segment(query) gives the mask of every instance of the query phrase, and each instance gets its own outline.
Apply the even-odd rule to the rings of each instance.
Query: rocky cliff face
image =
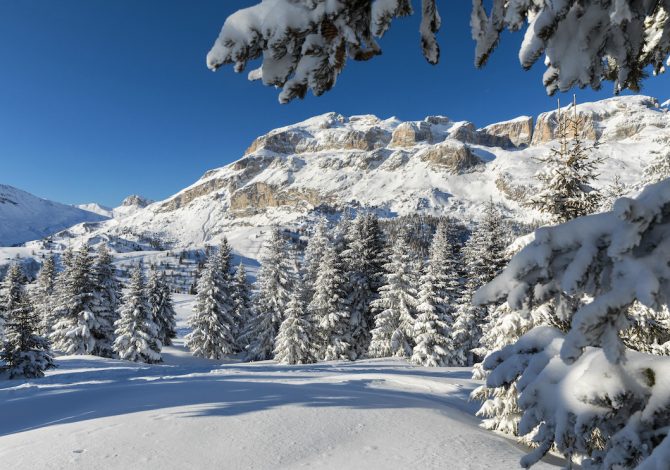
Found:
[[[243,254],[254,255],[248,246],[258,246],[267,226],[275,224],[290,225],[344,208],[373,210],[384,216],[417,212],[451,215],[469,221],[478,218],[482,204],[492,198],[503,205],[510,216],[529,221],[538,216],[522,206],[523,198],[533,190],[541,164],[537,158],[546,154],[554,143],[556,110],[534,118],[526,116],[480,128],[467,121],[454,121],[444,116],[430,116],[420,121],[402,122],[395,118],[382,119],[370,115],[346,117],[332,112],[270,132],[256,139],[241,159],[227,166],[209,171],[199,180],[170,198],[130,212],[128,216],[79,231],[80,237],[95,240],[133,236],[145,239],[160,238],[177,247],[200,246],[205,243],[216,243],[223,234],[228,235],[234,247]],[[619,175],[625,183],[636,181],[649,159],[651,151],[662,151],[670,140],[670,115],[650,97],[630,96],[579,105],[576,110],[585,120],[585,138],[601,140],[599,151],[606,159],[597,185],[603,187]],[[142,203],[135,201],[127,207],[138,208]]]

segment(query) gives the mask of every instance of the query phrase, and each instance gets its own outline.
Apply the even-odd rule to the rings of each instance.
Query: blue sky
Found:
[[[469,34],[469,0],[450,1],[442,12],[444,27],[439,36],[443,51],[441,63],[433,68],[420,55],[417,34],[418,16],[397,21],[381,43],[385,54],[367,63],[349,63],[333,92],[279,106],[276,90],[251,83],[228,68],[212,74],[205,66],[205,56],[225,19],[234,10],[257,3],[249,0],[200,0],[194,3],[181,0],[23,0],[0,2],[0,181],[44,197],[68,203],[98,202],[114,207],[128,194],[137,193],[157,200],[166,197],[192,183],[207,170],[237,160],[255,137],[275,128],[332,110],[344,114],[375,114],[382,117],[396,116],[408,120],[435,114],[474,121],[479,126],[525,114],[533,115],[555,106],[556,97],[547,97],[541,84],[542,63],[526,73],[519,67],[517,57],[521,34],[507,35],[485,69],[476,70],[473,65],[474,46]],[[665,100],[670,98],[670,76],[647,80],[643,93]],[[579,102],[613,96],[609,83],[599,92],[577,90]]]

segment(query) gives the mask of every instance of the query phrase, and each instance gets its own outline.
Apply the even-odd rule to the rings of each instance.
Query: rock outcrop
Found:
[[[480,145],[491,146],[506,147],[510,146],[517,147],[528,146],[531,142],[533,134],[533,118],[528,116],[523,116],[516,119],[490,125],[482,129],[478,132]]]
[[[472,153],[469,147],[457,141],[447,141],[432,146],[419,154],[419,158],[423,161],[428,163],[435,168],[443,169],[452,174],[460,174],[481,163],[480,159]]]

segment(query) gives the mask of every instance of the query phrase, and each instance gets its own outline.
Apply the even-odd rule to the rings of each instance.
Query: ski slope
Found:
[[[84,356],[59,357],[58,368],[39,381],[0,381],[0,461],[3,469],[161,469],[186,468],[209,469],[355,468],[478,469],[516,469],[524,450],[513,441],[478,427],[479,420],[473,415],[477,405],[468,401],[469,392],[477,385],[466,368],[417,368],[401,360],[374,360],[326,363],[303,366],[281,366],[272,362],[240,363],[233,360],[223,363],[190,357],[181,340],[164,351],[164,364],[152,366]],[[188,296],[178,296],[180,334],[185,333],[184,321],[192,302]],[[538,464],[537,469],[557,468],[559,461]]]

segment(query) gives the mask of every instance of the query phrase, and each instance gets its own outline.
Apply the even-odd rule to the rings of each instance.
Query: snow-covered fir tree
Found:
[[[573,102],[573,111],[557,109],[556,134],[558,138],[558,146],[551,149],[549,155],[539,159],[543,165],[543,171],[537,175],[541,185],[538,192],[527,201],[527,205],[545,214],[551,223],[559,223],[596,212],[601,205],[601,194],[591,185],[597,177],[596,171],[603,159],[599,157],[594,157],[592,151],[598,144],[587,145],[582,138],[584,117],[577,114],[576,106]]]
[[[50,334],[53,320],[52,312],[54,307],[54,297],[56,289],[56,264],[54,255],[48,255],[45,259],[38,275],[36,285],[31,294],[33,307],[39,319],[38,331],[40,335],[47,336]]]
[[[414,332],[414,317],[418,303],[416,288],[416,273],[414,269],[415,265],[407,247],[407,233],[403,233],[396,240],[392,248],[389,262],[385,264],[385,281],[379,292],[379,298],[371,303],[376,312],[375,321],[369,352],[370,357],[410,357],[412,353]]]
[[[7,271],[0,287],[0,340],[2,337],[3,327],[4,323],[9,316],[10,312],[17,308],[17,305],[21,302],[22,298],[23,287],[25,283],[25,276],[19,264],[14,263],[9,266]]]
[[[494,278],[506,264],[506,258],[505,251],[508,235],[505,230],[501,213],[492,201],[485,206],[482,220],[478,223],[463,249],[463,261],[467,276],[457,310],[451,334],[456,352],[455,363],[459,365],[473,365],[478,359],[473,352],[479,345],[482,334],[482,327],[487,321],[488,309],[482,306],[474,305],[472,299],[474,294],[477,289]]]
[[[123,299],[120,310],[120,318],[115,322],[116,332],[116,339],[113,345],[113,349],[121,359],[136,362],[157,363],[162,361],[161,352],[162,346],[159,326],[155,323],[147,295],[142,266],[139,265],[133,269],[127,292]]]
[[[237,268],[233,279],[234,293],[233,299],[235,326],[233,334],[236,339],[238,349],[243,350],[249,343],[245,343],[243,333],[249,323],[252,316],[251,286],[247,278],[246,269],[241,261]]]
[[[670,177],[670,150],[662,152],[658,152],[648,166],[644,168],[642,180],[642,185],[645,186],[659,182]]]
[[[150,270],[147,286],[147,293],[149,302],[154,318],[155,323],[158,325],[160,333],[159,337],[163,346],[168,346],[172,344],[172,340],[177,337],[176,326],[176,313],[174,309],[170,287],[165,273],[160,273],[153,265]]]
[[[322,257],[314,289],[314,295],[308,307],[311,322],[314,327],[314,336],[313,340],[318,358],[324,360],[353,359],[352,344],[350,329],[349,312],[345,303],[346,299],[346,294],[344,290],[346,281],[342,267],[341,260],[335,246],[331,245],[326,248]]]
[[[292,264],[289,256],[287,243],[279,229],[275,228],[265,246],[260,261],[261,265],[257,275],[256,288],[257,292],[253,299],[254,313],[243,336],[243,341],[248,341],[247,356],[248,360],[263,360],[271,358],[274,350],[274,342],[280,325],[283,320],[292,287]]]
[[[517,382],[521,415],[519,434],[531,436],[537,448],[521,462],[527,466],[534,464],[552,448],[567,458],[580,457],[583,465],[595,468],[662,468],[667,461],[669,396],[659,382],[666,374],[666,361],[656,356],[630,350],[625,347],[631,305],[638,303],[660,312],[670,295],[667,241],[658,234],[666,233],[670,203],[670,180],[646,188],[636,199],[623,198],[616,202],[612,212],[587,216],[553,227],[545,227],[536,231],[534,240],[513,258],[503,273],[476,293],[475,302],[506,300],[512,309],[527,310],[546,303],[549,298],[566,293],[575,298],[588,300],[579,303],[566,332],[551,326],[535,327],[516,342],[490,355],[484,362],[484,369],[491,372],[487,380],[488,387],[501,387]]]
[[[54,367],[53,359],[48,340],[38,334],[39,323],[39,316],[35,311],[25,290],[25,277],[17,264],[11,266],[4,283],[3,310],[5,319],[3,344],[0,359],[4,364],[1,368],[8,373],[9,378],[36,378],[43,377],[45,370]]]
[[[78,354],[93,354],[97,353],[96,346],[104,346],[104,344],[98,344],[98,340],[106,341],[99,333],[105,328],[101,321],[101,313],[107,308],[103,304],[100,293],[96,286],[97,282],[93,267],[94,260],[90,252],[90,247],[85,244],[78,251],[59,279],[60,284],[55,312],[56,321],[53,326],[50,338],[55,349],[69,355]]]
[[[449,239],[449,224],[447,220],[443,220],[438,225],[430,247],[430,255],[419,282],[417,317],[414,324],[414,337],[415,345],[411,359],[413,363],[426,366],[440,366],[449,365],[455,361],[455,347],[452,336],[453,316],[457,290],[460,286],[457,267],[454,258],[454,251]]]
[[[371,214],[364,214],[358,216],[350,226],[347,236],[347,247],[342,253],[343,266],[346,278],[346,288],[348,296],[346,302],[350,317],[350,326],[352,346],[352,352],[356,358],[364,356],[368,351],[371,338],[370,332],[374,324],[374,315],[371,303],[378,297],[383,271],[383,240],[377,217]]]
[[[189,318],[188,323],[192,330],[186,337],[186,344],[193,355],[218,360],[236,351],[235,339],[233,335],[234,323],[234,314],[232,301],[226,288],[230,287],[229,276],[225,276],[221,268],[221,256],[212,254],[209,258],[197,283],[196,303],[192,314]]]
[[[94,289],[99,297],[99,308],[97,312],[98,327],[95,329],[94,334],[96,338],[96,345],[93,354],[105,357],[114,357],[113,345],[115,338],[115,324],[119,317],[119,311],[121,299],[121,290],[120,285],[116,277],[116,270],[113,264],[113,257],[106,245],[102,245],[99,249],[93,265],[94,283],[95,281]]]
[[[638,302],[636,302],[628,308],[627,316],[630,326],[621,333],[624,343],[628,348],[650,354],[665,355],[670,355],[670,312],[667,306],[662,306],[657,310],[645,306]]]
[[[316,224],[313,232],[309,238],[307,246],[305,250],[303,268],[304,272],[305,296],[307,302],[311,301],[318,272],[321,259],[326,248],[331,243],[328,234],[328,226],[326,218],[321,218]]]
[[[304,304],[304,296],[300,288],[295,288],[292,293],[285,314],[285,318],[281,324],[278,333],[275,343],[274,355],[277,362],[283,364],[307,364],[316,362],[312,343],[313,331],[311,323],[307,320],[307,313]]]

